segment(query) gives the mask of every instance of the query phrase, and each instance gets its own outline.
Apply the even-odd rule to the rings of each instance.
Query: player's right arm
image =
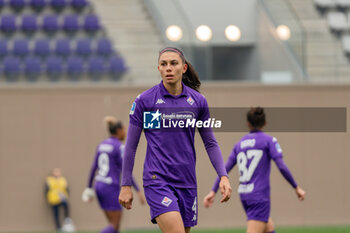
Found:
[[[214,200],[216,193],[219,188],[221,182],[223,178],[228,178],[226,177],[221,177],[221,180],[218,176],[216,180],[217,181],[215,181],[211,191],[206,195],[203,201],[204,206],[207,208],[211,207],[214,202]],[[225,168],[228,174],[231,170],[232,170],[236,163],[236,158],[235,147],[234,147],[225,165]],[[221,201],[222,203],[222,200]]]
[[[134,165],[135,157],[138,144],[141,134],[143,126],[143,107],[142,102],[140,97],[137,97],[135,101],[132,105],[129,116],[130,116],[128,131],[124,154],[122,170],[122,186],[121,191],[119,197],[119,202],[123,207],[127,209],[131,209],[132,207],[133,196],[132,192],[131,187],[133,183],[132,178],[132,173]]]
[[[95,156],[94,161],[91,167],[89,177],[87,186],[84,190],[82,194],[82,200],[85,202],[91,202],[94,197],[94,191],[92,187],[92,186],[96,171],[98,167],[98,161],[97,163],[98,157],[98,150],[97,148]]]

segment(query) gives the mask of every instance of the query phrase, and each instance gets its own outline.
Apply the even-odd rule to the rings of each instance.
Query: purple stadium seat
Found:
[[[46,57],[46,56],[50,55],[51,51],[50,50],[50,40],[45,38],[43,38],[35,40],[34,45],[34,54],[41,57]]]
[[[75,81],[83,74],[84,68],[84,64],[83,59],[77,56],[70,56],[67,60],[67,73],[70,78]]]
[[[80,11],[88,5],[88,2],[85,0],[71,0],[71,3],[70,3],[73,9],[77,10],[75,11]]]
[[[63,10],[67,5],[67,4],[66,0],[50,0],[50,4],[51,6],[54,10],[59,11]]]
[[[63,71],[63,61],[60,57],[52,55],[53,56],[49,56],[46,60],[46,72],[48,76],[51,81],[57,81],[60,76],[62,75]]]
[[[53,14],[48,14],[43,17],[43,23],[42,27],[45,32],[49,33],[53,33],[59,30],[58,19],[57,15]]]
[[[27,56],[24,61],[24,71],[27,79],[31,81],[35,81],[40,75],[42,70],[41,66],[41,62],[39,58],[35,56]]]
[[[96,51],[98,55],[106,56],[107,57],[111,55],[113,51],[111,41],[109,39],[105,38],[100,38],[102,39],[98,39],[97,43],[97,47]]]
[[[0,58],[4,57],[4,56],[8,55],[8,45],[7,40],[3,39],[0,39]]]
[[[8,81],[16,81],[21,71],[20,65],[20,61],[18,57],[10,56],[6,56],[4,59],[3,64],[4,68],[3,68],[5,76],[6,76]]]
[[[32,33],[36,31],[38,29],[37,24],[37,20],[36,15],[31,14],[29,15],[27,14],[22,16],[22,20],[21,27],[24,32],[28,33]]]
[[[22,57],[28,55],[29,51],[29,41],[27,39],[23,38],[21,39],[15,39],[13,42],[13,54],[17,56],[21,56]]]
[[[95,32],[101,28],[98,17],[97,16],[93,14],[88,14],[90,15],[86,15],[84,19],[84,23],[83,27],[85,31],[90,32]]]
[[[57,55],[61,56],[66,57],[71,54],[71,43],[70,39],[64,38],[60,38],[62,39],[57,39],[55,45],[55,51],[56,55]]]
[[[25,6],[25,0],[10,0],[9,3],[9,4],[15,11],[19,11],[23,9]]]
[[[120,78],[122,75],[127,69],[125,65],[124,60],[120,57],[116,56],[112,56],[109,60],[109,65],[108,69],[112,79],[116,80],[120,79]]]
[[[64,30],[69,33],[74,33],[78,31],[79,29],[79,20],[78,16],[74,14],[69,14],[71,15],[65,15],[63,21],[63,30]]]
[[[104,60],[102,57],[96,56],[91,56],[88,61],[88,71],[90,76],[94,79],[96,79],[100,77],[104,74],[105,70],[105,65]]]
[[[46,1],[44,0],[30,0],[30,3],[29,3],[32,8],[37,11],[41,11],[46,5]]]
[[[0,24],[1,30],[5,33],[10,33],[15,32],[17,28],[16,21],[16,16],[12,14],[1,15],[1,26]]]
[[[5,0],[0,0],[0,9],[2,9],[5,5]]]
[[[80,38],[82,39],[78,39],[76,45],[76,51],[75,51],[77,55],[82,56],[88,56],[92,53],[91,48],[91,40],[87,38]]]

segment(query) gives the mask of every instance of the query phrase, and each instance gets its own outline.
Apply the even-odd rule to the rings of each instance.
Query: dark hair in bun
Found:
[[[250,123],[253,128],[258,129],[256,128],[261,128],[265,125],[266,121],[265,112],[264,114],[264,109],[261,107],[252,107],[247,113],[247,119],[249,123]]]

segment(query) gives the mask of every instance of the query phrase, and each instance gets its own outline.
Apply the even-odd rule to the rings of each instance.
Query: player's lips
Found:
[[[167,79],[169,77],[174,77],[174,75],[166,75]]]

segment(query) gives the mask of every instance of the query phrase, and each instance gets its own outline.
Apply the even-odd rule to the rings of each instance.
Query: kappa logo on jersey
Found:
[[[161,203],[162,204],[167,207],[172,203],[172,200],[170,198],[166,197],[164,197]]]
[[[133,115],[136,107],[136,102],[133,102],[132,106],[130,110],[130,113],[128,114]]]
[[[165,102],[163,99],[159,98],[156,103],[157,104],[164,104]]]
[[[161,114],[158,109],[155,113],[155,111],[149,112],[144,112],[143,119],[143,128],[146,129],[160,129],[161,123],[161,122],[160,118]]]
[[[193,105],[194,101],[190,96],[187,100],[187,102],[191,105]]]

